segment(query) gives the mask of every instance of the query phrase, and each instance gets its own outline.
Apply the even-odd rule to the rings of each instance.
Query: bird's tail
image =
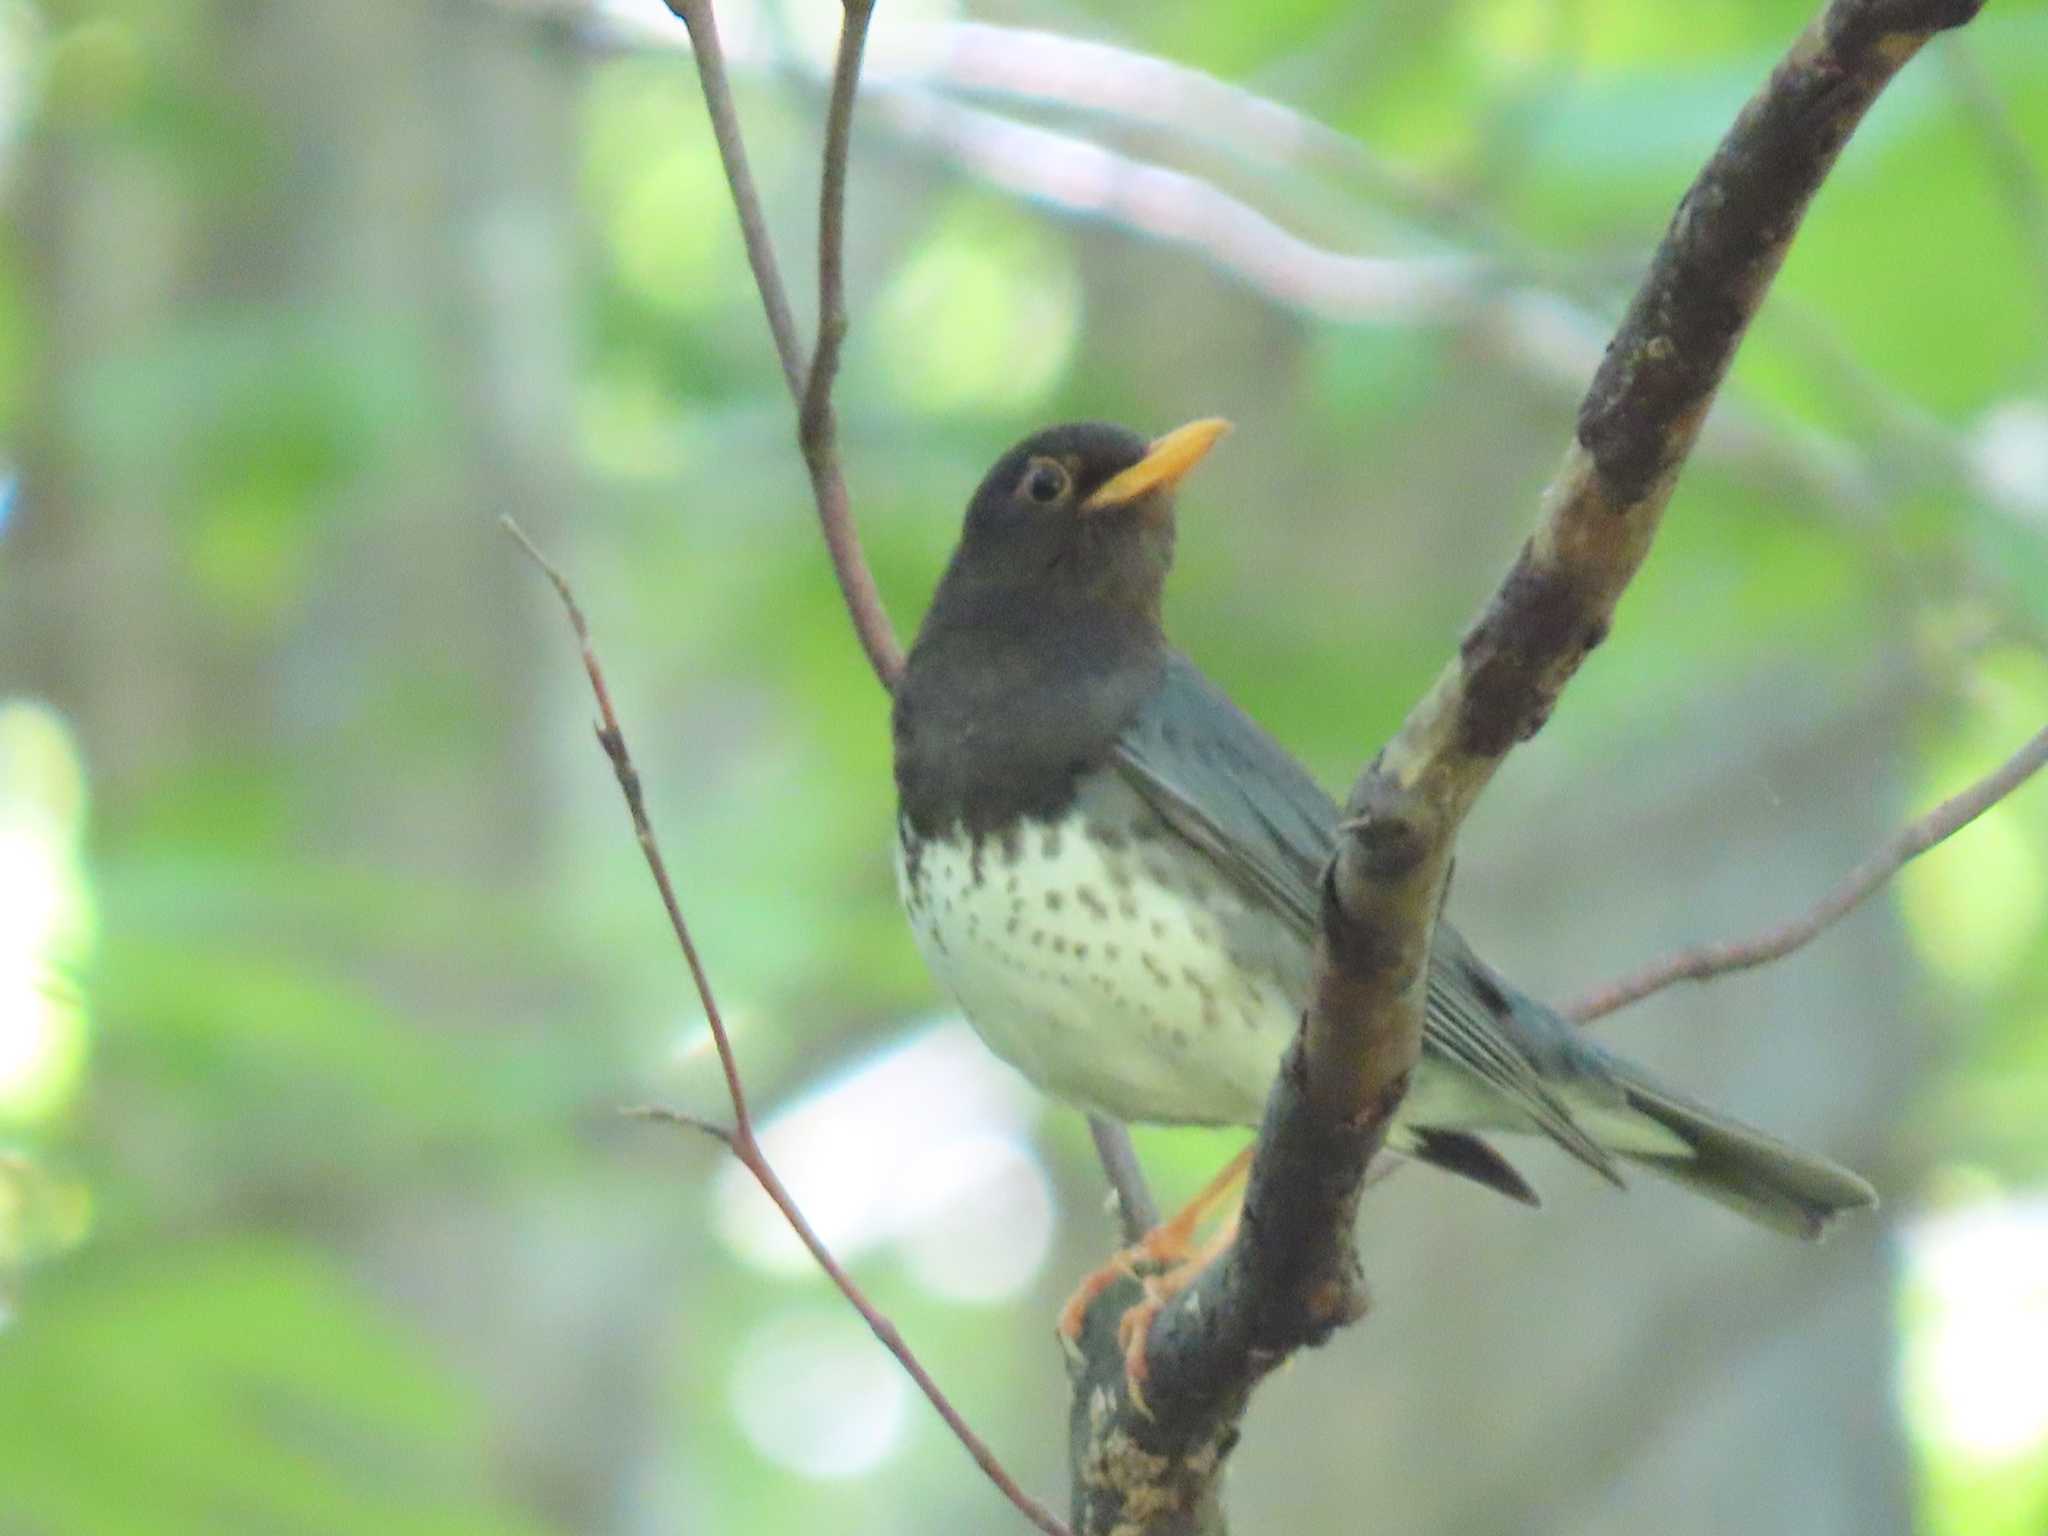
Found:
[[[1878,1196],[1868,1182],[1846,1168],[1721,1115],[1647,1078],[1634,1065],[1609,1057],[1608,1068],[1625,1094],[1628,1109],[1654,1123],[1684,1148],[1638,1149],[1600,1137],[1631,1162],[1671,1179],[1768,1227],[1807,1239],[1820,1238],[1833,1218],[1847,1211],[1875,1207]]]
[[[1547,1133],[1567,1151],[1617,1183],[1616,1158],[1649,1169],[1772,1229],[1808,1239],[1819,1238],[1833,1218],[1847,1211],[1873,1207],[1877,1197],[1870,1185],[1852,1171],[1724,1116],[1658,1082],[1641,1068],[1605,1050],[1546,1006],[1517,991],[1477,959],[1452,930],[1440,924],[1434,962],[1444,970],[1442,1013],[1467,1036],[1484,1035],[1494,1043],[1485,1055],[1504,1055],[1509,1042],[1526,1060],[1543,1104],[1529,1103],[1529,1090],[1517,1082],[1496,1090],[1509,1107],[1495,1124]],[[1521,1198],[1529,1198],[1526,1185],[1500,1177],[1490,1147],[1465,1134],[1448,1147],[1426,1141],[1418,1155]],[[1571,1134],[1558,1134],[1561,1119]]]

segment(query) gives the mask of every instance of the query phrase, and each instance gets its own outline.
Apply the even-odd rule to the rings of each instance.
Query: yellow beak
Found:
[[[1144,457],[1100,486],[1082,504],[1081,511],[1090,512],[1126,505],[1158,489],[1172,489],[1231,429],[1231,423],[1221,418],[1205,418],[1186,424],[1152,441]]]

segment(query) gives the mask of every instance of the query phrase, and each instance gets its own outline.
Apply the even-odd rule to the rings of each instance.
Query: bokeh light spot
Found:
[[[802,1475],[823,1480],[850,1478],[873,1469],[901,1445],[906,1427],[907,1383],[899,1367],[847,1310],[837,1307],[784,1312],[757,1327],[740,1339],[729,1393],[733,1412],[748,1440],[768,1459]]]
[[[1920,1432],[1944,1451],[1980,1462],[2004,1462],[2048,1448],[2048,1199],[2015,1202],[1992,1201],[1920,1224],[1909,1245],[1908,1298],[1913,1325],[1908,1330],[1906,1370],[1908,1408]]]
[[[933,1159],[915,1167],[906,1197],[933,1214],[903,1235],[903,1254],[912,1277],[928,1291],[952,1301],[987,1304],[1009,1299],[1026,1289],[1046,1259],[1055,1227],[1055,1203],[1047,1175],[1029,1148],[1012,1138],[986,1137],[955,1142],[944,1159]]]
[[[1025,215],[978,200],[959,202],[930,230],[876,307],[874,326],[886,380],[917,411],[1013,413],[1039,402],[1057,383],[1072,357],[1080,320],[1081,293],[1072,257],[1062,239]]]
[[[1978,483],[1995,499],[2040,519],[2048,519],[2048,402],[2028,399],[2001,403],[1981,421],[1969,441],[1970,467]]]
[[[91,1232],[95,1205],[90,1188],[82,1177],[52,1168],[48,1163],[21,1151],[0,1148],[0,1273],[75,1247]]]
[[[687,316],[729,304],[731,295],[712,281],[721,257],[737,244],[719,160],[699,111],[669,73],[630,60],[598,72],[590,95],[588,145],[589,182],[612,265],[623,286],[642,302],[665,313]]]
[[[1980,987],[1997,984],[2035,952],[2048,898],[2048,870],[2043,869],[2042,852],[2029,835],[2015,807],[2009,802],[1994,807],[1953,839],[1907,866],[1898,877],[1899,901],[1914,945],[1930,965],[1953,979]]]
[[[1039,1106],[1022,1079],[994,1058],[961,1020],[954,1019],[916,1031],[770,1116],[761,1129],[762,1144],[774,1167],[830,1250],[848,1263],[881,1245],[904,1241],[916,1278],[944,1296],[980,1300],[1013,1293],[1031,1281],[1049,1249],[1053,1205],[1028,1131]],[[780,1215],[743,1170],[729,1163],[714,1193],[719,1234],[740,1260],[764,1271],[792,1276],[815,1273],[812,1261]],[[994,1227],[962,1210],[976,1205],[1008,1210],[1015,1222]],[[997,1251],[940,1253],[963,1247]]]
[[[69,1100],[84,1066],[87,1022],[75,980],[90,939],[90,908],[79,857],[86,802],[83,768],[69,728],[53,710],[31,701],[0,702],[0,1121],[30,1122],[50,1117]]]
[[[637,174],[627,179],[607,224],[620,276],[638,297],[653,306],[688,315],[716,296],[703,290],[729,232],[702,214],[723,192],[717,161],[692,141],[649,154]]]

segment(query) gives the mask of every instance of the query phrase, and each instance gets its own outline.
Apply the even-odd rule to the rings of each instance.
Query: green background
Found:
[[[1061,1505],[1064,1397],[1049,1318],[1110,1239],[1084,1131],[949,1031],[893,903],[886,711],[840,609],[689,59],[651,1],[613,16],[484,0],[70,4],[0,4],[0,465],[0,1418],[0,1533],[878,1531],[1022,1528],[707,1143],[615,1113],[648,1099],[723,1114],[701,1018],[589,727],[585,686],[551,596],[496,529],[514,514],[577,582],[773,1149],[854,1269],[1024,1481]],[[1045,421],[1104,415],[1152,432],[1209,413],[1239,426],[1187,490],[1168,621],[1180,643],[1331,785],[1342,784],[1417,696],[1523,538],[1603,338],[1688,178],[1808,12],[1774,0],[1654,8],[1601,0],[975,5],[881,3],[854,157],[841,441],[868,554],[907,639],[985,463]],[[1819,199],[1612,638],[1494,789],[1467,842],[1456,896],[1468,935],[1560,997],[1675,946],[1785,919],[1908,816],[1987,770],[2048,718],[2048,6],[2001,0],[1887,93]],[[1512,1289],[1394,1271],[1364,1327],[1274,1383],[1235,1474],[1251,1528],[1358,1529],[1385,1487],[1353,1460],[1440,1422],[1398,1481],[1477,1488],[1476,1467],[1533,1467],[1422,1529],[1608,1529],[1580,1493],[1630,1479],[1687,1525],[2032,1534],[2048,1515],[2048,792],[2004,803],[1772,979],[1646,1004],[1607,1034],[1662,1065],[1726,1039],[1677,1010],[1741,1019],[1751,1055],[1676,1076],[1873,1174],[1885,1215],[1826,1251],[1868,1283],[1871,1323],[1841,1327],[1842,1404],[1872,1422],[1828,1516],[1738,1458],[1715,1469],[1721,1504],[1625,1436],[1583,1464],[1540,1453],[1542,1424],[1631,1403],[1664,1354],[1601,1329],[1596,1277],[1694,1241],[1775,1265],[1809,1261],[1655,1186],[1620,1201],[1531,1156],[1555,1214],[1533,1219],[1408,1174],[1367,1215],[1367,1274],[1454,1226]],[[770,223],[806,318],[829,3],[721,7]],[[1669,1369],[1711,1382],[1767,1329],[1794,1347],[1830,1303],[1734,1283],[1652,1336],[1694,1340]],[[1140,1144],[1163,1190],[1190,1189],[1236,1140],[1147,1131]],[[1515,1339],[1586,1329],[1573,1369],[1459,1342],[1480,1312]],[[1203,72],[1247,95],[1212,97],[1146,59]],[[1423,272],[1454,285],[1439,304],[1386,286]],[[1675,1419],[1659,1457],[1722,1443]]]

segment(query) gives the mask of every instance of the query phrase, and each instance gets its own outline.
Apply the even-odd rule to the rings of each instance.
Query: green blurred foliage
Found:
[[[741,1432],[728,1384],[763,1320],[832,1303],[819,1279],[766,1280],[710,1237],[713,1150],[613,1122],[617,1105],[658,1097],[720,1112],[699,1019],[600,760],[565,632],[492,523],[512,509],[575,574],[759,1103],[781,1104],[890,1040],[935,1000],[892,906],[882,700],[846,630],[687,57],[584,47],[573,27],[487,4],[12,4],[0,9],[26,96],[0,261],[0,449],[30,488],[0,543],[0,686],[57,710],[91,804],[66,870],[91,888],[91,942],[49,948],[37,985],[90,1021],[79,1077],[0,1130],[0,1534],[885,1530],[984,1528],[992,1504],[920,1403],[890,1461],[850,1483],[798,1478]],[[1245,429],[1189,508],[1170,616],[1187,647],[1332,783],[1401,715],[1518,539],[1569,423],[1570,396],[1465,325],[1342,325],[1275,304],[1189,250],[1081,212],[1017,199],[879,111],[860,126],[842,434],[872,564],[902,626],[922,607],[984,462],[1041,421],[1097,413],[1152,427],[1221,409]],[[1781,672],[1897,684],[1916,729],[1901,814],[1980,774],[2048,716],[2048,538],[1975,490],[1967,462],[1985,413],[2048,383],[2043,233],[1995,172],[1996,133],[2013,136],[2040,192],[2048,141],[2048,5],[2000,0],[1967,43],[2003,118],[1990,129],[1942,58],[1917,63],[1843,160],[1733,376],[1730,398],[1779,433],[1830,432],[1879,473],[1854,506],[1732,457],[1702,459],[1628,608],[1626,664],[1588,668],[1555,751],[1588,761],[1637,736],[1648,700]],[[1687,178],[1810,7],[1723,0],[1673,13],[1613,0],[1183,3],[986,14],[1120,41],[1266,92],[1372,145],[1611,317]],[[1945,1039],[1913,1137],[2006,1190],[2048,1179],[2048,797],[2037,790],[1912,869],[1897,897]],[[1060,1486],[1059,1448],[1035,1434],[1058,1380],[1041,1327],[1053,1297],[1102,1243],[1085,1137],[1073,1116],[1047,1114],[1038,1136],[1069,1217],[1034,1288],[993,1308],[934,1299],[881,1248],[859,1270],[1033,1487]],[[807,292],[818,98],[775,41],[814,47],[813,12],[733,3],[749,142],[794,288]],[[1441,251],[1461,234],[1297,167],[1255,163],[1231,181],[1381,255]],[[1987,1471],[1928,1444],[1930,1528],[2018,1536],[2048,1520],[2048,1451]],[[1147,1132],[1142,1148],[1167,1189],[1191,1187],[1233,1138]],[[1060,127],[1199,168],[1237,153],[1078,115]],[[57,818],[62,786],[14,773],[0,804]]]

